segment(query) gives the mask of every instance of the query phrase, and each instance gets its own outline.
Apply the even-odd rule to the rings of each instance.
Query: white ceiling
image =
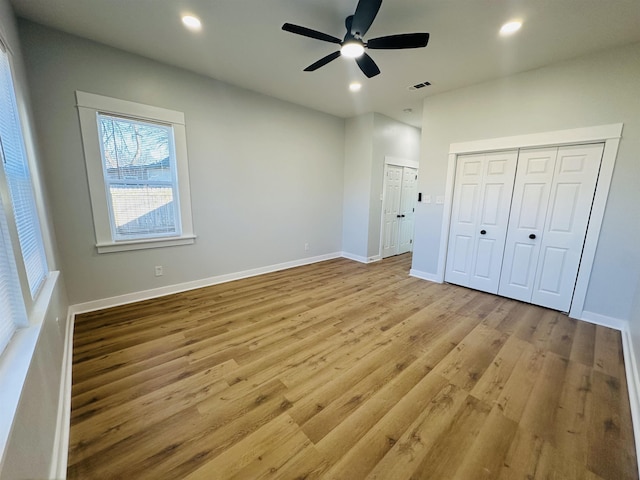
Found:
[[[368,80],[351,59],[340,58],[314,72],[302,72],[305,67],[335,50],[337,46],[281,31],[282,24],[288,22],[304,26],[342,38],[345,32],[344,19],[355,11],[357,0],[11,0],[18,15],[46,25],[252,90],[342,117],[375,111],[414,125],[420,125],[423,97],[539,67],[561,60],[612,47],[640,41],[640,0],[385,0],[365,39],[399,33],[430,32],[431,38],[427,48],[410,50],[369,50],[383,73]],[[515,17],[523,20],[522,30],[511,37],[501,38],[497,32],[503,23]],[[187,12],[202,19],[203,30],[194,34],[183,27],[179,18]],[[356,95],[347,90],[351,80],[360,80],[364,87]],[[408,91],[409,85],[430,81],[432,86],[416,91]],[[410,107],[414,113],[403,112]]]

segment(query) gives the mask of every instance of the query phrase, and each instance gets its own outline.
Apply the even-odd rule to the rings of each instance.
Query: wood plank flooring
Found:
[[[615,480],[639,478],[619,332],[576,321],[560,313],[451,285],[440,285],[409,277],[409,254],[366,265],[339,259],[77,316],[74,335],[72,405],[68,479],[462,479],[556,479]]]

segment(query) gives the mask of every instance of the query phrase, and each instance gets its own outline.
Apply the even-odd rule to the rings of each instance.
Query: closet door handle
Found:
[[[485,235],[487,233],[486,230],[485,231],[484,229],[480,231],[481,236],[482,235]]]
[[[531,234],[530,233],[529,238],[533,240],[534,238],[535,240],[536,236],[535,234]]]

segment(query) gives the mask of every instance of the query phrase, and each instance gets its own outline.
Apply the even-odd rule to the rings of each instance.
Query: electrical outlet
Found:
[[[158,277],[163,275],[163,267],[161,266],[155,266],[155,276]]]
[[[305,251],[309,251],[310,247],[309,243],[305,243],[304,245],[304,249]]]

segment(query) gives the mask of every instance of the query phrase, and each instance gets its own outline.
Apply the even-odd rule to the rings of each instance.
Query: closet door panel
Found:
[[[445,277],[445,281],[464,286],[469,286],[470,272],[475,240],[478,211],[479,194],[482,182],[484,156],[476,155],[460,156],[457,163],[450,230]]]
[[[557,157],[557,148],[522,150],[519,155],[507,236],[505,247],[503,265],[498,294],[530,303],[532,297],[541,239],[544,228],[544,224]]]
[[[414,223],[415,207],[417,200],[417,170],[409,167],[403,167],[402,188],[400,206],[400,212],[402,215],[400,221],[398,249],[399,254],[405,253],[412,250],[412,243],[414,228]]]
[[[458,158],[454,196],[445,281],[492,293],[497,293],[505,239],[517,157],[517,152],[511,151],[480,155],[462,156]]]
[[[479,224],[477,228],[475,254],[472,259],[472,274],[469,286],[473,288],[495,294],[498,290],[506,236],[517,161],[517,151],[486,154],[485,159],[483,181],[481,189]]]
[[[562,311],[568,311],[572,298],[598,176],[603,149],[603,144],[591,145],[559,147],[558,156],[546,218],[532,299],[532,303]]]

